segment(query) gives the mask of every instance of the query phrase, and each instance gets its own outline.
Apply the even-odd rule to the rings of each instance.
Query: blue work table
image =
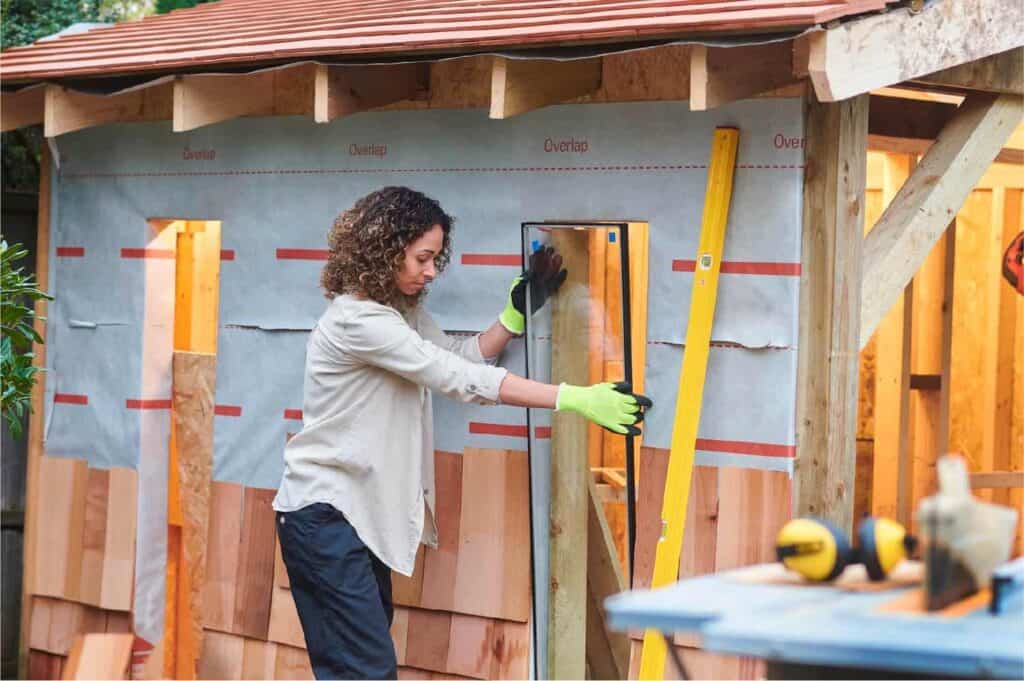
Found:
[[[960,616],[884,611],[880,608],[907,593],[911,585],[879,591],[859,591],[835,586],[801,583],[779,565],[764,565],[686,579],[666,588],[620,593],[605,600],[609,626],[619,630],[655,628],[667,634],[686,633],[697,636],[704,651],[766,659],[769,678],[820,678],[825,676],[870,677],[896,673],[904,677],[1003,678],[1024,679],[1024,595],[1019,590],[1005,601],[1002,614],[992,615],[985,606]]]

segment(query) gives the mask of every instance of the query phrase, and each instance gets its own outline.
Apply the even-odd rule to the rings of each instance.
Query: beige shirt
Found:
[[[460,401],[494,405],[507,370],[485,364],[477,336],[460,339],[446,335],[422,307],[404,316],[391,307],[346,295],[335,296],[311,333],[307,347],[303,405],[303,429],[285,445],[285,470],[273,507],[279,511],[293,511],[318,502],[329,503],[343,513],[367,547],[388,566],[405,575],[412,575],[419,542],[436,546],[431,389]]]

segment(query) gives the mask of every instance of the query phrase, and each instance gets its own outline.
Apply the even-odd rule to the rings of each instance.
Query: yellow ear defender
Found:
[[[848,565],[863,562],[871,580],[880,581],[916,547],[916,539],[906,533],[905,528],[897,522],[883,518],[865,518],[857,532],[859,547],[853,548],[842,531],[828,521],[818,518],[808,517],[791,520],[780,530],[776,542],[776,556],[785,566],[812,581],[829,581],[839,576]]]

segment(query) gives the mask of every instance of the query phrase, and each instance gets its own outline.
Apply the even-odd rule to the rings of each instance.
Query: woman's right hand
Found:
[[[652,401],[644,395],[633,394],[630,383],[602,383],[584,387],[565,384],[560,385],[556,402],[556,411],[571,411],[579,414],[614,433],[626,435],[639,435],[641,431],[635,424],[640,423],[644,417],[644,409],[652,407]]]

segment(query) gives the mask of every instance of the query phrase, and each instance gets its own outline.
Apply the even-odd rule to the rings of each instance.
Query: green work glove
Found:
[[[651,400],[645,396],[632,393],[630,383],[601,383],[585,387],[569,385],[564,383],[560,385],[556,405],[556,411],[572,411],[617,434],[639,435],[641,431],[635,424],[642,422],[644,415],[643,409],[653,406]]]
[[[530,286],[531,314],[541,308],[550,296],[558,290],[567,277],[567,270],[562,267],[562,259],[551,246],[537,249],[530,257],[528,269],[521,275],[515,278],[510,289],[507,303],[499,318],[500,323],[513,334],[520,335],[525,331],[526,286]]]

